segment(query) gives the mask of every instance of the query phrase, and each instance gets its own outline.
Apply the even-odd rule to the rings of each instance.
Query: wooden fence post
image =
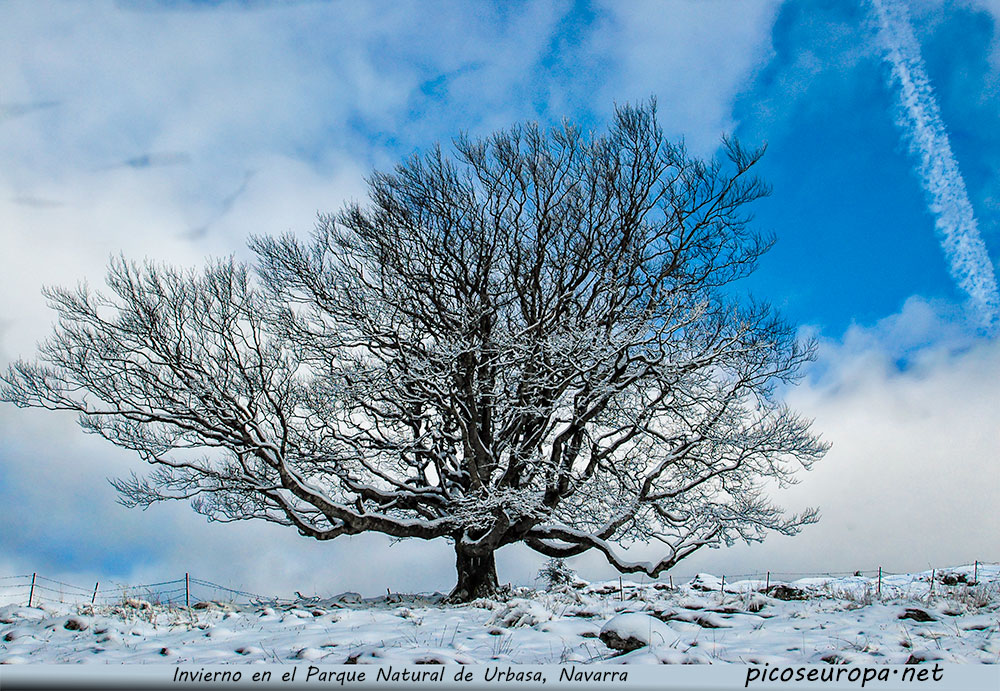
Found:
[[[934,589],[934,583],[936,576],[936,569],[932,569],[932,575],[930,585],[930,590],[929,595],[933,597]]]
[[[766,581],[765,590],[766,592],[769,588],[769,571],[767,571],[766,576]]]
[[[186,607],[190,609],[190,596],[189,579],[189,575],[187,572],[185,575],[185,597]]]
[[[881,596],[882,574],[882,569],[881,565],[878,569],[878,580],[877,593],[880,598]]]
[[[721,579],[720,586],[720,593],[724,593],[725,575],[723,575]]]
[[[974,570],[974,580],[973,578],[974,583],[978,583],[978,561],[979,560],[975,561]]]
[[[619,577],[620,587],[620,601],[624,601],[623,580],[622,576]]]
[[[99,586],[99,582],[96,582],[94,592],[92,598],[92,605],[94,605],[96,600],[96,596],[98,591]]]
[[[669,575],[669,585],[671,590],[675,589],[674,588],[672,575]]]
[[[31,585],[29,593],[28,607],[31,607],[33,596],[33,592],[35,587],[35,583],[37,574],[33,572],[32,576]]]

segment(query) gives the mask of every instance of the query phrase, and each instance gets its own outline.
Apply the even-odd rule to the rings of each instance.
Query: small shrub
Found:
[[[870,584],[866,583],[863,588],[839,587],[824,586],[829,597],[836,599],[843,600],[853,604],[851,608],[867,606],[873,604],[877,599],[875,591]]]
[[[567,565],[563,559],[553,558],[547,561],[545,565],[538,573],[538,578],[544,582],[547,590],[552,590],[561,587],[571,585],[576,579],[576,573]]]
[[[992,585],[983,583],[965,587],[957,588],[952,593],[955,598],[969,609],[974,610],[987,607],[994,602],[1000,602],[1000,588],[995,584]]]

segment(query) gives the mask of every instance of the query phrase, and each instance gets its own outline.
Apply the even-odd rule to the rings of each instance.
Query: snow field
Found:
[[[217,602],[200,603],[189,610],[130,599],[112,607],[64,603],[27,607],[12,602],[0,607],[0,663],[150,663],[186,664],[310,662],[320,664],[703,664],[734,663],[807,664],[1000,663],[1000,565],[979,565],[979,582],[971,585],[972,566],[937,571],[931,595],[931,572],[883,577],[881,597],[872,578],[804,578],[790,583],[773,583],[765,593],[762,581],[725,582],[704,573],[672,589],[663,583],[627,584],[577,582],[548,591],[516,588],[506,600],[481,600],[462,606],[441,604],[441,595],[363,599],[356,594],[279,604],[240,605]]]

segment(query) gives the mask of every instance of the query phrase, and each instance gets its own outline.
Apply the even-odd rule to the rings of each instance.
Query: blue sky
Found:
[[[785,4],[773,27],[774,57],[736,102],[737,134],[749,141],[767,141],[770,149],[761,169],[776,189],[773,198],[760,209],[759,221],[773,228],[781,240],[759,273],[762,293],[786,296],[786,311],[797,320],[815,324],[834,334],[854,322],[869,323],[898,309],[911,294],[949,301],[962,299],[946,268],[931,216],[914,172],[912,159],[894,122],[895,96],[880,52],[874,44],[864,8],[851,2]],[[998,257],[997,208],[989,197],[996,184],[996,154],[1000,146],[998,136],[997,85],[989,65],[993,27],[990,15],[973,7],[953,6],[917,25],[928,73],[934,84],[967,187],[974,200],[980,227],[994,263]],[[956,60],[955,49],[960,43],[965,60]]]
[[[0,4],[0,162],[0,364],[30,354],[52,320],[38,291],[45,284],[100,283],[110,253],[197,266],[209,255],[245,254],[249,234],[310,231],[316,214],[364,196],[364,175],[463,131],[481,135],[528,119],[552,124],[566,118],[600,131],[615,104],[657,97],[663,127],[701,156],[713,156],[724,132],[769,149],[759,170],[774,194],[756,207],[757,222],[779,239],[745,287],[821,340],[820,358],[807,381],[787,395],[835,445],[821,465],[777,501],[792,508],[819,503],[825,518],[798,538],[701,554],[681,569],[853,570],[891,559],[900,569],[1000,557],[994,506],[1000,499],[999,406],[991,382],[1000,374],[1000,345],[977,324],[967,295],[950,270],[886,51],[867,2],[824,1],[586,2],[150,2],[38,2]],[[409,578],[418,589],[451,587],[448,545],[397,545],[367,537],[320,546],[267,526],[208,526],[183,505],[131,512],[117,505],[105,478],[139,467],[128,455],[83,435],[69,418],[1,406],[0,415],[0,500],[19,516],[18,527],[0,534],[0,572],[136,579],[198,568],[203,578],[265,589],[364,589],[370,577],[336,570],[319,578],[315,563],[364,556],[391,580]],[[990,263],[1000,262],[1000,2],[914,0],[909,11],[921,58]],[[516,550],[501,554],[501,579],[530,581],[538,562]],[[283,567],[252,567],[254,554],[266,554]],[[601,563],[583,558],[576,566],[600,576]],[[938,506],[938,521],[915,507]]]

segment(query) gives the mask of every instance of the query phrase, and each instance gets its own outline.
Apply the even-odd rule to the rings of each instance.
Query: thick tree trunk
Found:
[[[497,594],[498,582],[494,555],[493,551],[483,555],[476,555],[463,552],[456,544],[456,563],[458,579],[457,584],[454,589],[448,597],[449,602],[466,602],[483,597],[493,597]]]

